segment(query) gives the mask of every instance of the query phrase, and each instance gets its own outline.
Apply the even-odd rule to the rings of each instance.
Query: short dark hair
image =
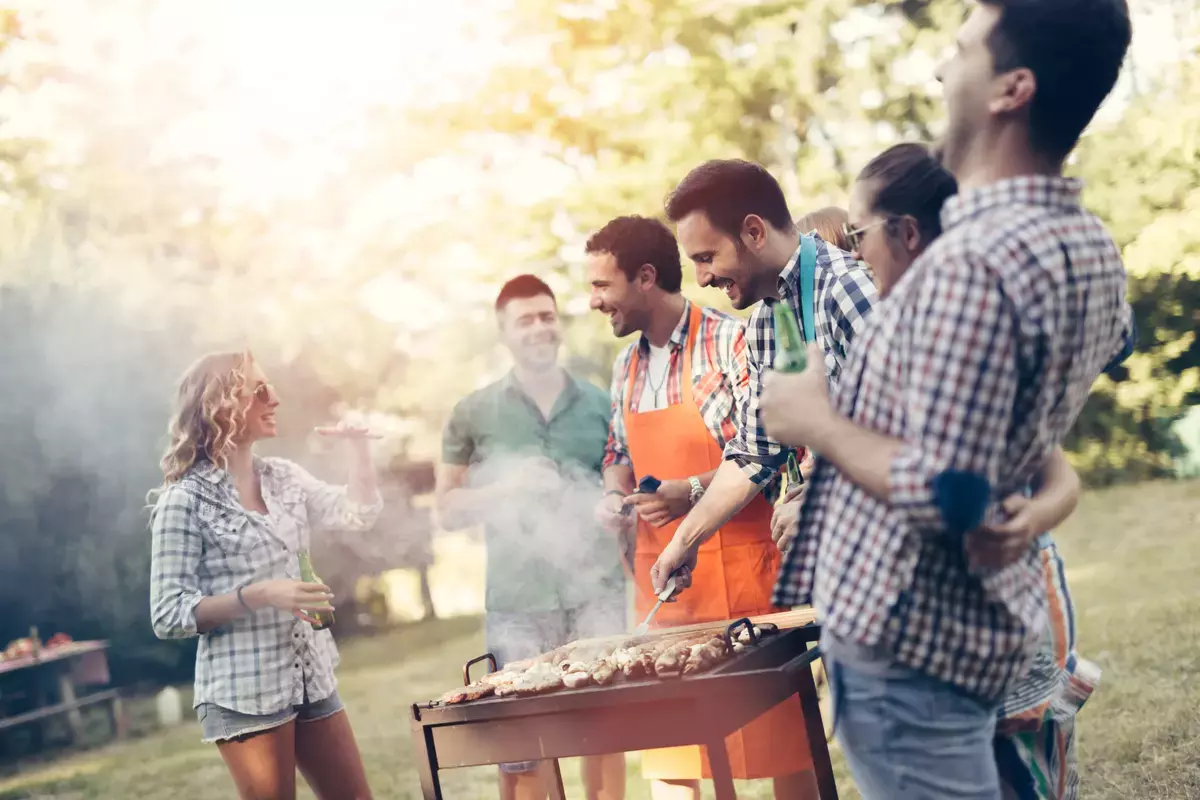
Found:
[[[785,231],[792,229],[793,223],[782,188],[773,176],[762,166],[743,160],[711,160],[693,169],[666,198],[666,215],[674,224],[695,211],[702,211],[712,225],[739,242],[744,220],[750,214],[757,215],[777,229]]]
[[[588,254],[608,253],[614,256],[620,269],[631,282],[642,265],[649,264],[656,269],[656,284],[665,291],[675,294],[681,290],[682,269],[678,243],[669,228],[659,220],[635,215],[618,217],[608,222],[588,239],[585,249]]]
[[[1131,40],[1131,23],[1126,0],[980,0],[1000,10],[1000,17],[987,42],[997,74],[1024,67],[1035,75],[1036,89],[1030,108],[1030,140],[1035,149],[1060,160],[1070,153],[1101,104],[1114,87]]]
[[[859,173],[857,181],[874,183],[874,195],[871,211],[892,216],[910,216],[915,219],[926,245],[941,234],[940,212],[946,200],[957,193],[957,182],[951,173],[945,169],[927,146],[917,143],[904,143],[890,147],[871,160]]]
[[[556,298],[553,292],[545,282],[533,274],[523,274],[515,277],[506,282],[501,289],[496,299],[494,307],[496,312],[502,311],[510,301],[517,299],[526,299],[543,295],[548,296],[556,302]]]

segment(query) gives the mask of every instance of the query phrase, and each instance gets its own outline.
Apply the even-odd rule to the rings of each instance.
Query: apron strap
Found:
[[[815,286],[816,242],[810,234],[801,236],[799,263],[800,273],[799,277],[800,289],[800,306],[802,325],[802,335],[805,343],[815,342],[814,300]]]

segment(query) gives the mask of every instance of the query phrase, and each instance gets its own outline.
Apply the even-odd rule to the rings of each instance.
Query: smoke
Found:
[[[148,579],[148,540],[143,507],[145,492],[159,480],[156,464],[170,393],[163,375],[176,372],[178,356],[171,344],[186,330],[146,330],[125,316],[106,291],[35,283],[0,290],[0,374],[4,385],[0,437],[5,444],[0,464],[0,606],[9,611],[0,618],[0,641],[23,635],[35,624],[45,636],[61,630],[77,638],[148,638],[145,586]]]
[[[600,598],[625,595],[625,579],[616,535],[602,529],[595,521],[594,511],[603,494],[600,474],[579,463],[556,463],[540,456],[505,455],[488,458],[468,470],[466,485],[489,499],[473,508],[474,521],[484,524],[489,559],[499,556],[515,560],[519,570],[505,570],[506,585],[497,588],[506,596],[543,598],[552,595],[563,608],[577,609]]]

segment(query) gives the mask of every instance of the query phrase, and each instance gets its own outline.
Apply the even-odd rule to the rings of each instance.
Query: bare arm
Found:
[[[1065,453],[1059,446],[1051,455],[1042,473],[1043,484],[1031,500],[1038,508],[1039,527],[1043,528],[1043,532],[1051,530],[1062,524],[1076,509],[1081,492],[1081,482],[1078,475],[1067,460]]]
[[[762,486],[751,480],[745,471],[732,460],[724,460],[715,472],[708,473],[711,477],[704,494],[680,525],[675,536],[688,548],[698,547],[709,539],[761,491]]]

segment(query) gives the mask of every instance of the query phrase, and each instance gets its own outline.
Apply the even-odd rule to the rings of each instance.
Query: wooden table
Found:
[[[81,641],[41,650],[36,656],[0,661],[0,732],[25,724],[38,723],[58,715],[65,715],[73,742],[79,741],[83,732],[82,708],[93,705],[106,705],[114,735],[119,738],[125,733],[119,690],[109,689],[83,694],[78,690],[84,687],[107,685],[110,681],[106,652],[109,644],[105,641]],[[16,688],[33,699],[33,708],[6,716],[4,697]]]

